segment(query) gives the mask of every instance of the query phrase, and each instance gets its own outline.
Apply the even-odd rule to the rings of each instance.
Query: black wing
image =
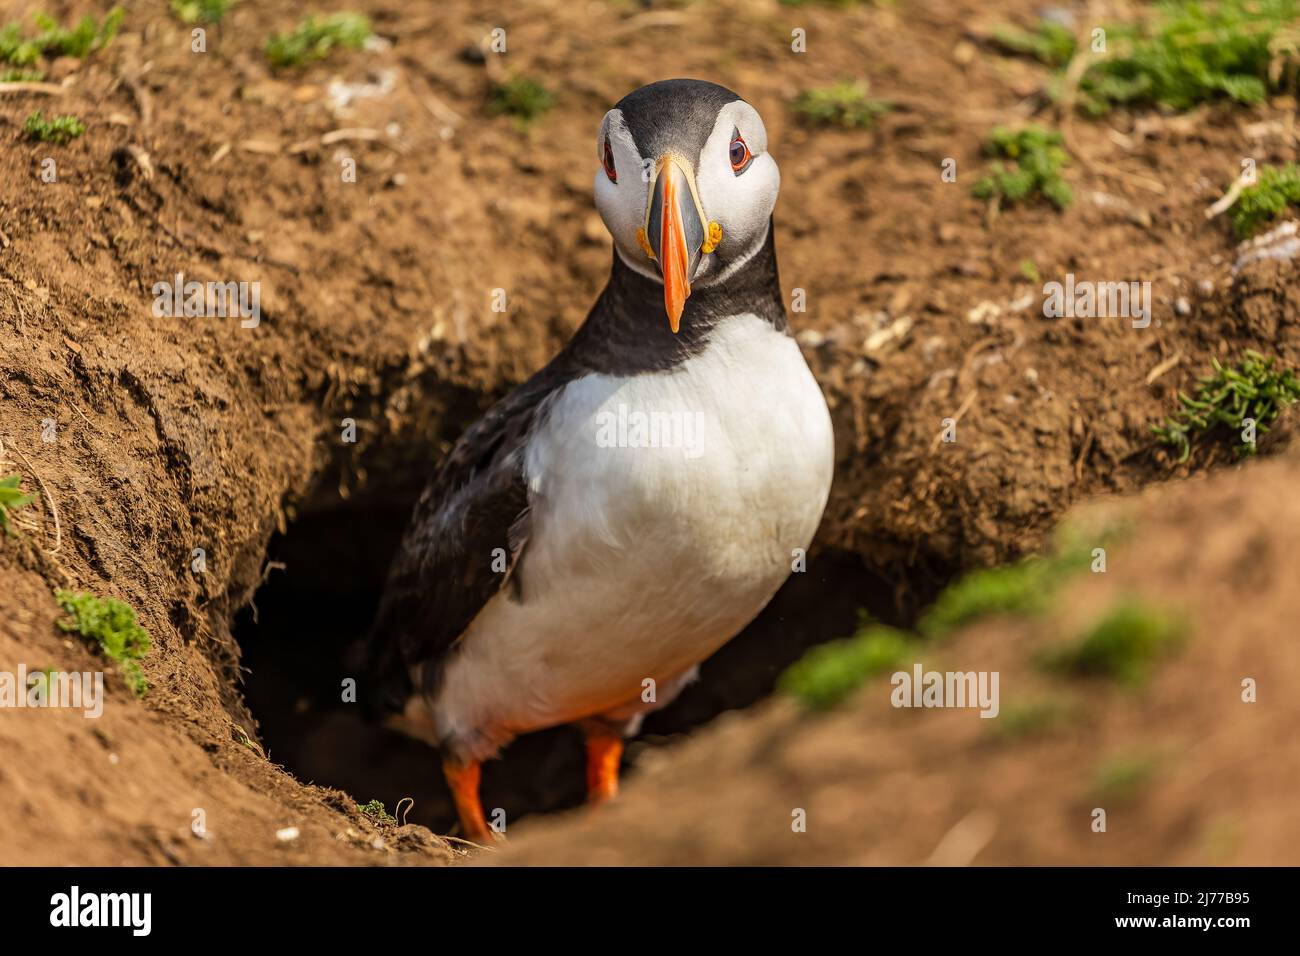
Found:
[[[361,696],[384,709],[401,709],[413,689],[409,675],[412,666],[422,664],[422,691],[431,692],[437,684],[448,654],[481,608],[511,580],[529,534],[529,498],[524,472],[524,456],[530,430],[545,412],[549,398],[571,378],[556,361],[505,397],[462,435],[423,493],[392,564],[380,607],[363,650],[372,693]]]

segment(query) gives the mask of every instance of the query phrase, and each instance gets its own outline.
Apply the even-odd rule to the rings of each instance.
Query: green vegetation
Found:
[[[962,625],[979,618],[997,614],[1036,614],[1046,609],[1055,590],[1069,576],[1088,567],[1092,550],[1081,545],[1061,546],[1052,554],[1027,558],[1012,565],[974,570],[947,587],[920,620],[919,631],[926,637],[935,638],[943,636]]]
[[[341,12],[320,17],[308,16],[291,32],[272,36],[266,44],[265,51],[269,62],[275,67],[297,67],[326,58],[335,48],[360,49],[372,35],[370,22],[366,16],[353,12]]]
[[[1080,110],[1098,116],[1117,106],[1163,106],[1182,111],[1208,100],[1227,98],[1244,103],[1260,103],[1270,90],[1293,91],[1295,86],[1296,22],[1300,15],[1300,0],[1220,0],[1209,4],[1199,0],[1170,0],[1156,5],[1153,14],[1139,23],[1105,25],[1106,48],[1083,73],[1073,97]],[[1042,21],[1032,32],[1006,27],[996,33],[996,42],[1012,52],[1027,54],[1060,71],[1078,52],[1074,35],[1058,24]],[[1062,95],[1064,72],[1054,81],[1054,93]]]
[[[40,82],[44,80],[45,74],[39,70],[32,70],[16,68],[10,68],[8,69],[0,70],[0,82]]]
[[[1093,796],[1100,800],[1118,802],[1130,799],[1149,783],[1156,770],[1155,760],[1148,755],[1126,755],[1109,760],[1099,766],[1095,774],[1091,790]]]
[[[172,11],[179,19],[188,24],[199,23],[218,23],[233,6],[236,0],[170,0],[170,7]]]
[[[1037,194],[1045,197],[1059,209],[1064,209],[1073,200],[1072,191],[1060,175],[1060,170],[1069,161],[1059,133],[1034,124],[1018,130],[996,128],[986,144],[985,153],[998,158],[990,165],[988,174],[974,185],[972,193],[977,199],[1023,202]],[[1010,165],[1002,160],[1013,160]]]
[[[526,76],[516,75],[497,85],[492,89],[488,106],[489,112],[495,115],[506,115],[512,117],[519,125],[526,125],[541,116],[553,106],[554,100],[549,91],[538,82]]]
[[[44,119],[41,111],[37,110],[28,116],[24,125],[24,132],[31,140],[60,144],[64,144],[84,133],[85,125],[73,115],[54,116],[48,120]]]
[[[1072,32],[1061,24],[1047,20],[1041,20],[1035,29],[1027,31],[1011,26],[1003,26],[994,31],[994,43],[1011,52],[1030,56],[1051,67],[1064,67],[1076,53],[1076,41]]]
[[[839,126],[845,128],[864,128],[870,126],[880,114],[892,109],[892,104],[871,97],[867,81],[842,81],[831,86],[804,90],[792,102],[790,108],[813,123]]]
[[[869,678],[897,667],[908,652],[909,640],[905,633],[889,627],[865,622],[853,637],[827,643],[813,648],[780,676],[778,687],[796,698],[807,708],[813,710],[826,710],[838,704]]]
[[[6,535],[14,534],[10,521],[12,513],[36,500],[36,494],[24,494],[20,487],[20,476],[16,473],[0,479],[0,527]]]
[[[1218,429],[1235,437],[1237,457],[1253,455],[1257,447],[1255,442],[1242,440],[1246,420],[1253,420],[1256,438],[1265,434],[1282,409],[1300,399],[1300,380],[1293,369],[1275,369],[1275,360],[1248,349],[1236,367],[1227,367],[1212,358],[1213,374],[1201,379],[1192,398],[1181,392],[1177,396],[1182,407],[1162,425],[1151,426],[1160,441],[1179,450],[1178,464],[1190,458],[1193,438]]]
[[[396,818],[387,812],[385,806],[380,800],[374,799],[365,804],[358,804],[357,808],[359,812],[370,817],[380,823],[389,824],[393,824],[397,823]]]
[[[1111,540],[1121,529],[1107,528],[1086,538],[1074,528],[1065,527],[1058,533],[1056,550],[1048,555],[1029,558],[1011,566],[974,570],[947,587],[921,618],[916,634],[875,623],[865,618],[854,636],[814,647],[781,675],[777,687],[800,700],[809,710],[824,710],[835,706],[869,678],[897,667],[923,639],[935,640],[976,619],[999,614],[1036,614],[1046,610],[1056,589],[1069,576],[1090,566],[1093,547]]]
[[[1178,644],[1183,635],[1183,624],[1176,616],[1132,600],[1125,600],[1115,605],[1094,625],[1070,643],[1050,650],[1043,655],[1042,662],[1049,669],[1079,676],[1100,676],[1114,678],[1131,684],[1143,680],[1151,664]]]
[[[1245,188],[1232,208],[1232,219],[1235,232],[1239,238],[1246,238],[1254,234],[1262,223],[1277,218],[1290,206],[1300,205],[1300,165],[1288,164],[1282,167],[1264,166],[1258,169],[1255,183]]]
[[[118,664],[126,681],[137,696],[143,696],[149,687],[137,663],[147,654],[151,646],[149,635],[137,622],[134,610],[122,602],[112,598],[102,599],[86,594],[74,594],[69,591],[61,590],[55,593],[59,605],[70,617],[56,622],[61,629],[68,632],[76,632],[97,644],[106,657]]]
[[[83,58],[107,45],[117,33],[123,17],[122,8],[114,7],[101,22],[88,14],[72,29],[62,28],[54,19],[43,13],[36,14],[33,19],[39,31],[34,37],[24,38],[22,28],[15,22],[0,28],[0,61],[19,67],[32,65],[43,55]]]
[[[1074,714],[1074,708],[1055,697],[1049,697],[1018,704],[1004,705],[992,729],[996,735],[1006,741],[1019,740],[1045,733],[1067,722]]]

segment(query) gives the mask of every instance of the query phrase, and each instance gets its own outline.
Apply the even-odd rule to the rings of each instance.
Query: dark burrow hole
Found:
[[[331,503],[304,508],[284,534],[272,539],[267,560],[284,566],[273,568],[251,605],[237,615],[234,630],[245,670],[244,693],[270,757],[302,781],[340,788],[361,802],[380,799],[391,812],[404,796],[415,800],[407,820],[449,833],[456,819],[435,749],[365,720],[359,704],[342,702],[342,681],[349,676],[343,657],[349,643],[365,634],[378,603],[388,564],[409,518],[417,491],[413,484],[397,494],[390,488],[367,493]],[[648,717],[642,732],[627,748],[623,776],[635,776],[639,753],[699,727],[726,710],[748,707],[770,694],[780,673],[812,645],[853,633],[862,609],[886,623],[909,624],[916,606],[932,597],[942,582],[908,584],[907,608],[899,609],[897,588],[864,567],[858,556],[822,551],[812,554],[806,572],[793,574],[771,603],[749,627],[702,665],[701,679],[664,710]],[[577,729],[563,726],[520,737],[483,769],[481,794],[486,809],[503,808],[508,820],[580,805],[584,797],[583,746]]]

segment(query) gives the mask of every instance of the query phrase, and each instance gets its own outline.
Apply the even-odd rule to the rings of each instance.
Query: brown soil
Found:
[[[705,682],[653,731],[670,735],[760,696],[803,645],[844,633],[858,604],[903,621],[958,569],[1002,561],[1037,547],[1069,506],[1087,495],[1138,490],[1154,535],[1130,542],[1126,570],[1086,583],[1103,597],[1126,580],[1206,612],[1195,641],[1139,696],[1079,687],[1093,733],[995,745],[967,713],[916,716],[868,705],[817,721],[799,720],[784,702],[729,716],[681,748],[640,748],[631,776],[664,764],[574,840],[572,821],[518,842],[515,861],[919,861],[969,814],[955,842],[992,830],[979,862],[1201,860],[1218,812],[1234,834],[1227,860],[1295,862],[1294,764],[1238,759],[1284,747],[1285,634],[1287,540],[1284,461],[1187,484],[1159,485],[1228,460],[1203,453],[1175,469],[1147,432],[1212,356],[1256,348],[1300,363],[1295,262],[1254,264],[1234,279],[1227,225],[1202,215],[1249,154],[1261,163],[1295,160],[1294,102],[1072,123],[1074,206],[990,211],[968,195],[989,128],[1042,115],[1042,68],[996,55],[978,42],[992,23],[1032,20],[1037,3],[916,2],[904,10],[731,1],[643,11],[630,4],[325,2],[321,9],[364,9],[392,45],[282,74],[268,70],[259,45],[304,12],[289,4],[238,4],[198,56],[161,0],[131,4],[119,39],[85,61],[48,64],[61,94],[0,93],[0,474],[18,472],[43,498],[18,518],[21,538],[0,541],[0,668],[94,669],[100,659],[54,627],[56,586],[125,599],[154,637],[143,702],[118,682],[101,720],[22,710],[0,715],[0,847],[2,863],[446,862],[456,851],[420,827],[376,827],[354,810],[355,798],[417,796],[416,820],[445,826],[434,756],[392,741],[373,749],[322,700],[336,694],[341,672],[323,651],[360,632],[386,552],[432,462],[478,411],[545,361],[582,320],[608,269],[609,242],[591,204],[594,131],[602,113],[626,91],[663,76],[704,76],[737,89],[763,113],[785,179],[777,218],[783,285],[805,290],[809,311],[793,319],[835,415],[840,467],[809,575],[705,671]],[[1171,768],[1099,841],[1076,825],[1088,760],[1147,741]],[[1151,279],[1155,322],[1041,318],[1024,259],[1045,278]],[[190,279],[262,282],[262,323],[153,317],[151,286],[180,272]],[[897,105],[870,132],[810,129],[785,104],[799,90],[865,72],[876,95]],[[529,743],[533,779],[574,781],[529,792],[506,775],[487,783],[510,814],[571,804],[580,781],[571,740],[557,733]],[[556,94],[555,108],[527,130],[485,111],[490,75],[504,69],[541,77]],[[1029,679],[1021,651],[1043,634],[989,624],[944,648]],[[21,123],[34,108],[80,116],[88,132],[65,147],[28,143]],[[270,753],[351,794],[306,785],[265,758],[257,736],[272,714],[303,747]],[[392,89],[343,110],[330,106],[328,83],[384,79]],[[102,4],[5,3],[0,22],[46,7],[65,21]],[[509,29],[505,64],[464,53],[498,24]],[[1260,705],[1233,704],[1241,675],[1260,678]],[[935,444],[943,419],[962,411],[957,444]],[[809,833],[789,839],[792,806],[809,809]],[[712,761],[707,809],[690,771]],[[321,135],[359,127],[379,133],[322,145]],[[788,52],[792,27],[808,29],[809,53]],[[959,183],[940,181],[943,158],[958,160]],[[205,810],[209,839],[192,835],[193,810]],[[342,157],[357,159],[358,182],[341,182]],[[492,289],[507,289],[509,312],[490,310]],[[57,160],[58,182],[41,182],[44,158]],[[340,441],[344,418],[357,421],[358,442]],[[192,549],[206,550],[207,572],[191,572]]]

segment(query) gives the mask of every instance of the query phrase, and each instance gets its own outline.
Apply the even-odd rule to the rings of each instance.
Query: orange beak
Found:
[[[679,331],[686,300],[691,293],[690,282],[700,261],[705,232],[701,214],[688,172],[680,162],[665,155],[657,164],[657,174],[652,184],[646,231],[648,243],[663,276],[665,308],[671,329],[675,334]]]

